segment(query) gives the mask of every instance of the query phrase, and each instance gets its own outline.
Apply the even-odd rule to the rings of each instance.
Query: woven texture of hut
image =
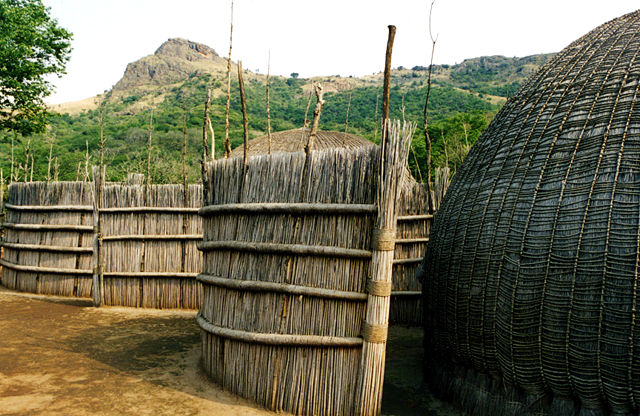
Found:
[[[568,46],[536,73],[504,107],[472,149],[453,181],[435,218],[432,237],[425,259],[425,324],[426,368],[434,389],[451,396],[465,408],[477,415],[526,414],[637,414],[640,404],[640,336],[638,303],[640,253],[640,10],[604,24]]]
[[[401,190],[398,208],[398,223],[394,267],[392,300],[389,321],[393,324],[420,325],[422,321],[421,286],[416,274],[426,248],[432,219],[428,212],[425,187],[414,180],[406,170],[404,185]],[[340,149],[355,149],[372,147],[377,145],[359,136],[342,132],[326,131],[318,131],[313,150]],[[310,129],[301,128],[272,133],[272,153],[302,152],[310,134]],[[268,136],[262,136],[248,141],[248,157],[268,154]],[[244,157],[243,145],[232,150],[231,157]]]

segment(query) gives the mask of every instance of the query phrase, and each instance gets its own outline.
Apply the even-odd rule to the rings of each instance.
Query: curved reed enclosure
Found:
[[[389,319],[391,324],[420,325],[422,321],[421,285],[416,274],[425,252],[431,225],[432,217],[428,211],[425,186],[415,181],[407,170],[399,200],[397,233],[395,256],[393,271],[393,285],[391,307]],[[342,149],[351,150],[377,146],[368,140],[356,135],[332,131],[318,131],[313,150]],[[273,133],[271,139],[271,153],[303,152],[311,130],[307,128],[299,128]],[[268,154],[269,139],[266,135],[248,141],[248,157]],[[243,146],[238,146],[231,153],[231,157],[243,157]]]
[[[3,225],[5,232],[2,258],[0,262],[2,266],[1,283],[8,288],[32,293],[80,297],[90,297],[92,290],[93,199],[94,195],[92,183],[75,182],[60,182],[49,184],[41,182],[15,183],[8,187],[7,219]]]
[[[234,393],[250,399],[272,410],[315,415],[377,415],[380,409],[391,282],[398,187],[406,155],[406,144],[412,129],[401,130],[397,123],[384,153],[377,147],[349,150],[326,150],[309,153],[282,153],[249,158],[246,167],[240,157],[208,163],[208,200],[202,210],[204,238],[201,248],[204,253],[203,272],[198,279],[203,283],[203,302],[198,317],[202,336],[204,368],[217,383]]]
[[[568,46],[529,80],[504,107],[472,149],[452,183],[435,219],[433,234],[425,260],[425,338],[427,369],[433,387],[479,415],[521,414],[580,415],[637,414],[640,404],[640,335],[638,307],[640,249],[640,10],[604,24]]]

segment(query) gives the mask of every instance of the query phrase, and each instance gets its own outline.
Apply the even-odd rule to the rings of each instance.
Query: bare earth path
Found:
[[[172,415],[242,415],[253,416],[274,414],[230,394],[215,386],[200,369],[199,330],[195,321],[195,312],[146,310],[127,308],[91,308],[90,302],[15,293],[0,287],[0,415],[30,416],[35,415]],[[399,328],[391,332],[382,413],[389,415],[452,415],[457,413],[421,390],[421,334],[420,330]]]

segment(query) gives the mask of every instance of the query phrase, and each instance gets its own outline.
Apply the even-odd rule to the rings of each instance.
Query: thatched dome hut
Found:
[[[314,150],[320,150],[336,148],[341,148],[352,149],[371,146],[375,145],[368,140],[356,135],[346,133],[320,130],[314,143]],[[299,128],[272,133],[272,153],[303,151],[311,130],[304,128]],[[248,156],[268,154],[268,136],[264,135],[250,140],[248,146]],[[231,153],[231,157],[239,157],[243,156],[243,147],[242,145],[235,148]]]
[[[475,414],[637,414],[640,407],[640,318],[639,307],[640,235],[640,14],[640,10],[604,24],[568,46],[531,78],[504,107],[472,149],[454,179],[435,218],[433,234],[424,263],[426,371],[441,394],[455,395],[455,400]]]
[[[414,180],[407,169],[398,201],[398,218],[394,266],[393,267],[393,290],[389,322],[393,324],[418,325],[422,324],[421,285],[416,274],[419,264],[423,257],[431,226],[432,216],[428,215],[428,209],[425,186]],[[324,150],[337,148],[354,149],[377,146],[370,141],[357,135],[332,131],[318,131],[313,150]],[[300,128],[272,133],[272,153],[286,153],[303,151],[309,137],[310,129]],[[248,156],[263,155],[268,152],[268,136],[264,135],[250,140],[248,144]],[[243,157],[243,146],[239,146],[231,152],[231,157]]]

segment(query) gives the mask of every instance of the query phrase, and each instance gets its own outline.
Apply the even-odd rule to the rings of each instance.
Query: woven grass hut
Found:
[[[425,321],[426,371],[433,388],[453,399],[475,415],[618,415],[637,414],[640,409],[640,313],[638,309],[640,255],[640,10],[606,23],[569,45],[535,74],[505,106],[471,150],[452,183],[435,218],[432,238],[425,259]]]
[[[393,274],[393,287],[391,307],[389,320],[391,324],[420,325],[422,321],[421,288],[416,273],[425,251],[431,226],[432,218],[428,213],[426,188],[414,180],[408,171],[406,171],[399,199],[397,233]],[[330,131],[318,131],[314,146],[314,150],[343,149],[347,150],[369,148],[377,145],[366,139],[352,134]],[[310,134],[309,129],[301,128],[272,133],[272,153],[302,152]],[[268,154],[268,136],[264,135],[250,140],[248,144],[248,157]],[[243,145],[232,150],[231,157],[244,157]]]

